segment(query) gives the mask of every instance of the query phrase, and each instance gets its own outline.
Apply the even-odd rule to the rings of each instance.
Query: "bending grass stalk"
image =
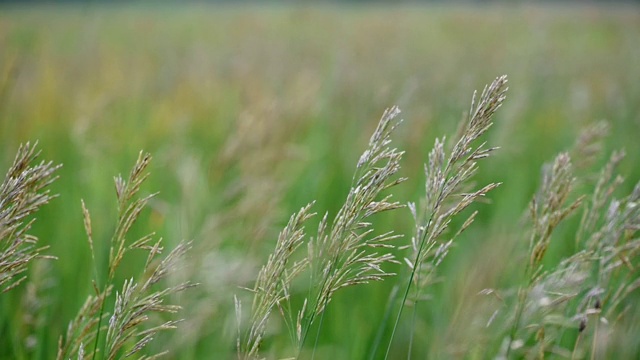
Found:
[[[148,173],[144,172],[150,163],[151,157],[148,153],[145,154],[141,151],[129,177],[129,181],[124,181],[121,176],[115,178],[116,191],[118,200],[118,224],[110,242],[111,246],[109,254],[109,267],[106,280],[103,285],[101,293],[105,292],[112,282],[116,269],[120,262],[126,250],[124,246],[126,234],[137,219],[140,213],[150,199],[157,194],[153,194],[129,204],[129,202],[139,190],[141,185],[148,178]],[[104,313],[105,301],[106,297],[102,297],[101,302],[92,356],[92,360],[95,360],[97,354],[100,337],[102,320]],[[93,252],[93,241],[89,237],[91,247]],[[114,245],[117,246],[117,250],[114,254]],[[104,359],[105,353],[104,351],[101,358]]]
[[[414,204],[410,204],[416,225],[416,235],[412,238],[413,255],[412,260],[405,259],[411,269],[384,358],[389,358],[390,349],[414,280],[419,279],[422,267],[428,258],[432,261],[428,276],[446,255],[449,247],[454,239],[472,223],[475,217],[475,213],[470,216],[451,239],[437,247],[437,240],[447,228],[452,218],[478,199],[497,187],[500,183],[492,183],[474,192],[464,192],[464,188],[477,171],[477,161],[489,156],[495,148],[484,149],[485,142],[473,149],[472,144],[491,127],[493,115],[505,99],[507,76],[500,76],[484,89],[476,106],[476,93],[472,98],[469,120],[461,130],[458,140],[454,146],[445,165],[444,140],[436,140],[433,150],[429,153],[429,164],[425,166],[426,184],[426,192],[422,209],[426,211],[420,215],[425,215],[425,222],[420,221]],[[450,207],[445,207],[445,203],[451,201],[452,196],[462,194],[462,199],[453,203]],[[416,292],[419,296],[421,283],[416,283]]]
[[[308,291],[302,307],[297,314],[295,328],[291,332],[296,334],[297,356],[299,358],[311,327],[318,317],[322,316],[334,293],[341,288],[381,280],[385,277],[394,275],[383,270],[382,265],[389,262],[397,262],[392,254],[386,251],[378,252],[377,248],[394,248],[389,242],[400,237],[390,232],[373,236],[373,224],[367,221],[372,215],[402,207],[399,203],[390,201],[391,194],[377,200],[381,192],[403,182],[404,178],[392,179],[399,169],[403,152],[389,146],[391,142],[390,135],[399,123],[396,117],[400,111],[395,107],[385,111],[370,139],[368,148],[359,159],[350,190],[345,201],[330,227],[327,223],[328,213],[323,217],[318,227],[317,236],[307,241],[307,257],[291,265],[290,258],[306,237],[301,223],[309,217],[305,209],[293,217],[278,238],[276,249],[260,271],[253,291],[254,295],[250,328],[239,351],[239,358],[257,358],[268,319],[273,309],[277,307],[283,312],[290,308],[289,287],[294,277],[308,267],[310,276]],[[293,326],[289,320],[294,316],[284,316],[287,325]]]
[[[191,248],[191,242],[181,242],[161,260],[156,257],[162,252],[161,239],[153,241],[153,233],[143,236],[132,242],[126,242],[126,236],[153,194],[145,197],[137,197],[141,185],[148,176],[146,169],[150,161],[150,155],[141,152],[127,181],[118,176],[115,181],[118,204],[118,216],[116,228],[110,242],[108,268],[103,285],[98,285],[97,265],[95,265],[96,278],[93,282],[95,295],[90,295],[74,319],[69,324],[65,337],[59,337],[57,360],[67,359],[76,355],[81,359],[89,356],[85,351],[86,343],[93,343],[93,349],[88,349],[91,358],[95,359],[99,355],[102,359],[106,357],[111,360],[121,356],[126,345],[132,344],[125,356],[136,353],[146,346],[158,332],[174,328],[177,321],[167,321],[160,325],[143,329],[142,324],[149,320],[149,313],[176,313],[181,306],[164,304],[165,297],[196,285],[186,282],[155,291],[151,288],[167,276],[177,264],[179,259]],[[106,300],[112,294],[114,275],[126,252],[136,249],[140,249],[148,252],[141,280],[137,283],[132,278],[124,283],[121,292],[116,293],[114,310],[107,325],[103,325],[103,320],[107,315],[105,308]],[[84,225],[95,264],[95,253],[93,243],[90,213],[82,202]],[[106,335],[102,340],[103,327],[106,328]],[[155,357],[161,354],[156,354],[150,357]]]
[[[364,152],[358,162],[356,171],[352,179],[351,189],[343,206],[336,216],[329,234],[325,234],[326,224],[326,215],[321,223],[314,247],[313,242],[309,243],[317,252],[310,251],[310,261],[312,265],[312,287],[314,278],[321,280],[316,294],[309,297],[314,299],[310,313],[304,316],[303,333],[298,352],[299,357],[309,329],[318,315],[324,316],[324,311],[334,292],[343,287],[381,280],[387,276],[393,275],[384,271],[379,266],[386,262],[396,262],[391,254],[368,253],[365,248],[390,248],[394,246],[386,243],[399,237],[391,232],[372,237],[368,236],[373,232],[372,224],[365,221],[368,217],[380,212],[397,209],[400,205],[394,202],[389,202],[390,195],[377,202],[376,199],[380,192],[403,182],[403,177],[392,182],[391,178],[399,169],[399,163],[403,153],[389,147],[391,134],[401,121],[393,121],[400,112],[397,107],[386,110],[370,140],[368,149]]]
[[[563,205],[571,189],[572,178],[570,168],[585,168],[593,164],[596,156],[602,147],[600,142],[606,133],[606,123],[598,123],[584,129],[570,153],[583,161],[574,166],[565,153],[557,156],[553,166],[545,165],[542,187],[530,204],[531,216],[534,225],[529,241],[529,260],[525,266],[524,276],[527,282],[525,286],[518,288],[517,299],[515,306],[515,319],[509,330],[507,347],[503,351],[507,354],[511,354],[513,342],[521,326],[523,314],[527,312],[527,300],[534,286],[542,285],[556,274],[560,275],[564,264],[590,263],[593,259],[586,259],[578,253],[566,259],[554,270],[542,273],[539,263],[543,258],[552,233],[557,224],[580,204],[581,197],[571,205],[563,209]],[[602,233],[595,228],[601,212],[614,189],[622,180],[618,177],[614,178],[614,168],[621,159],[620,153],[615,152],[601,172],[590,200],[590,206],[586,207],[576,234],[576,248],[584,246],[586,234],[593,234],[587,243],[605,243],[602,241],[591,241]],[[584,337],[588,313],[584,313],[579,326],[579,334],[571,352],[572,359],[578,357],[580,343]],[[556,343],[561,344],[565,331],[563,327]],[[541,352],[545,346],[536,338]],[[587,300],[592,296],[593,290],[587,292]],[[591,254],[595,251],[587,246],[586,250]],[[569,319],[568,307],[563,315]],[[596,262],[594,272],[598,272],[598,262]]]
[[[384,329],[386,329],[388,323],[391,318],[393,308],[393,304],[395,304],[400,287],[399,284],[395,284],[392,289],[389,295],[385,309],[382,321],[378,328],[378,330],[374,339],[373,346],[369,353],[368,359],[373,360],[378,350],[380,344],[384,335]]]
[[[315,353],[319,339],[324,318],[325,314],[325,312],[323,311],[320,317],[320,319],[317,332],[316,331],[316,336],[312,352],[311,359],[312,360],[315,358]],[[299,351],[298,358],[299,358],[300,353]]]
[[[283,303],[288,305],[289,297],[289,286],[294,276],[304,269],[307,263],[306,259],[291,264],[291,255],[301,246],[305,236],[304,223],[316,213],[309,213],[313,202],[304,207],[297,213],[291,216],[287,225],[279,234],[275,249],[259,272],[253,290],[254,294],[250,321],[250,325],[243,339],[238,338],[238,359],[252,359],[257,357],[264,335],[269,317],[274,308],[278,307],[282,310]],[[236,300],[236,308],[239,315],[240,303]],[[287,322],[288,326],[292,324]]]

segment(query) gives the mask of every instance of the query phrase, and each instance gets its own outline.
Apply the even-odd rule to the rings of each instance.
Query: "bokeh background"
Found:
[[[423,192],[423,164],[436,136],[452,136],[475,91],[504,73],[509,76],[510,91],[486,140],[502,150],[481,165],[478,183],[504,182],[490,197],[490,204],[478,205],[479,219],[454,248],[439,271],[442,280],[428,291],[430,298],[412,331],[408,320],[398,335],[391,358],[405,357],[407,333],[415,331],[415,358],[448,358],[469,355],[470,322],[478,313],[476,295],[482,288],[508,286],[519,275],[527,243],[517,235],[529,201],[540,183],[540,166],[573,145],[581,128],[603,119],[611,124],[599,164],[615,149],[624,148],[628,154],[620,169],[627,179],[620,192],[628,192],[640,177],[640,8],[637,3],[587,2],[550,3],[528,2],[322,2],[236,3],[222,2],[53,3],[0,3],[0,169],[7,170],[20,143],[38,141],[42,159],[64,164],[51,190],[60,196],[40,211],[32,231],[58,260],[36,262],[28,273],[32,282],[0,297],[0,358],[52,358],[59,338],[91,290],[92,262],[83,227],[80,199],[91,209],[97,253],[106,253],[116,214],[113,175],[128,173],[141,149],[153,154],[152,174],[142,191],[160,193],[134,228],[135,235],[155,231],[170,248],[183,239],[193,239],[195,248],[181,276],[202,284],[174,300],[185,306],[180,329],[149,345],[156,349],[170,349],[170,359],[233,358],[235,345],[234,294],[242,294],[268,256],[289,215],[314,199],[317,212],[335,214],[348,192],[354,167],[384,109],[398,104],[405,121],[394,137],[396,147],[407,150],[400,175],[410,178],[393,193],[398,202],[416,201]],[[381,282],[340,292],[328,308],[316,352],[316,358],[366,359],[380,325],[391,285]],[[547,261],[552,265],[571,252],[577,217],[560,229],[559,240],[553,242]],[[269,359],[291,355],[289,339],[276,320],[264,348]],[[393,229],[410,237],[413,222],[407,208],[376,219],[379,230]],[[127,258],[121,281],[139,269],[141,259]]]

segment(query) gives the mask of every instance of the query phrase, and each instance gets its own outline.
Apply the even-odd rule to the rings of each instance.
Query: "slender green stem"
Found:
[[[109,285],[113,280],[113,275],[110,269],[110,255],[105,255],[108,256],[107,261],[107,273],[105,277],[105,281],[102,286],[100,294],[96,294],[101,298],[100,312],[99,313],[93,352],[92,356],[92,360],[95,360],[98,349],[101,331],[101,325],[105,310],[105,306],[107,297],[106,295],[107,289]],[[101,357],[101,359],[105,359],[105,353],[103,350]],[[97,283],[95,287],[100,288],[99,283]],[[96,282],[99,277],[96,275]],[[96,267],[96,274],[98,271]],[[112,242],[113,245],[113,239]]]
[[[414,265],[410,273],[409,279],[403,295],[402,301],[394,325],[392,332],[385,355],[385,360],[388,359],[391,347],[402,313],[405,304],[414,278],[416,274],[416,270],[418,267],[418,262],[420,259],[420,255],[422,252],[426,239],[426,235],[430,226],[433,217],[433,213],[429,220],[422,239],[421,238],[420,246],[417,253],[415,258]]]
[[[414,277],[415,271],[412,271],[410,274],[408,283],[403,294],[402,303],[400,304],[400,308],[398,312],[387,348],[384,359],[388,359],[388,358],[393,340],[404,308],[404,303],[405,303]]]
[[[320,320],[318,328],[316,334],[316,336],[313,349],[312,351],[311,360],[313,360],[315,356],[315,353],[319,339],[320,334],[320,330],[322,327],[323,322],[324,318],[325,312],[323,311],[320,317]]]
[[[100,337],[102,320],[104,313],[106,300],[106,296],[103,296],[106,292],[109,285],[113,280],[115,268],[112,270],[111,257],[111,253],[109,252],[107,263],[107,272],[105,281],[102,287],[101,293],[97,295],[101,298],[101,303],[97,326],[93,352],[92,356],[92,360],[95,360],[98,348]],[[114,233],[110,242],[111,246],[118,243],[118,238],[122,224],[122,220],[126,211],[125,203],[119,201],[118,210],[118,222]],[[103,351],[101,357],[104,360],[105,356],[105,351]],[[100,286],[97,283],[96,286]]]
[[[391,315],[392,310],[396,300],[399,289],[398,284],[395,284],[392,289],[388,299],[382,321],[378,328],[374,341],[373,346],[369,354],[368,360],[373,360],[377,352],[380,343],[381,343],[383,335]]]
[[[526,299],[526,290],[521,288],[520,288],[518,292],[518,302],[516,312],[516,317],[510,332],[509,339],[507,346],[506,353],[506,357],[508,358],[510,353],[515,336],[519,326],[524,308],[524,302]]]
[[[102,293],[97,295],[101,298],[100,312],[99,313],[95,339],[94,343],[94,347],[92,356],[92,360],[95,360],[99,343],[100,336],[101,330],[101,326],[102,318],[104,313],[105,303],[106,297],[102,296],[101,296],[106,290],[106,284],[110,281],[107,281],[103,286]],[[102,354],[102,359],[104,359],[104,351]]]
[[[409,342],[407,354],[407,360],[411,359],[412,350],[414,338],[414,331],[411,331],[409,335]],[[415,328],[416,319],[417,315],[417,311],[416,306],[417,308],[417,302],[415,302],[412,311],[411,325],[411,329]]]
[[[528,279],[526,288],[518,288],[518,301],[516,311],[516,317],[510,332],[509,339],[506,351],[506,356],[508,359],[511,349],[512,345],[519,327],[522,316],[524,309],[527,295],[530,289],[533,282],[531,275],[532,267],[531,262],[528,261],[525,271],[525,277]]]
[[[411,327],[412,331],[410,332],[409,339],[409,343],[407,355],[407,360],[411,359],[412,350],[414,338],[414,333],[413,329],[415,329],[417,314],[418,299],[419,293],[417,293],[416,296],[416,300],[413,305],[412,311],[411,322]],[[418,270],[417,276],[419,277],[420,276],[420,272]],[[419,279],[417,281],[419,284]]]
[[[580,333],[577,338],[575,342],[573,350],[571,356],[571,360],[572,360],[576,359],[576,355],[578,347],[580,343],[580,341],[582,337],[582,333]]]
[[[598,333],[598,321],[595,321],[595,325],[594,334],[592,342],[591,356],[591,360],[594,360],[596,357],[596,352]]]
[[[322,296],[323,290],[327,284],[328,276],[331,275],[322,276],[322,283],[319,289],[313,309],[308,320],[304,326],[303,334],[298,347],[298,353],[295,359],[299,359],[302,351],[302,348],[307,337],[311,326],[317,314],[315,310],[319,308],[322,309],[321,320],[316,337],[316,343],[321,329],[322,321],[324,317],[324,311],[329,299],[323,299]],[[329,268],[326,274],[330,274],[337,268],[337,265],[340,254],[337,253],[332,256]],[[357,180],[362,177],[357,176],[362,169],[357,169],[351,183],[351,189],[356,188]],[[311,284],[313,284],[314,275],[314,271],[312,271]],[[332,229],[331,236],[334,234],[334,229]],[[321,303],[321,307],[317,305]],[[314,346],[314,354],[315,352],[315,344]],[[335,220],[333,225],[335,226]]]
[[[405,289],[399,311],[395,321],[391,336],[387,348],[384,360],[388,359],[391,347],[406,301],[414,278],[416,274],[427,237],[431,227],[434,216],[439,210],[443,195],[445,189],[441,188],[436,202],[431,212],[423,233],[420,239],[420,245],[416,254],[410,274],[408,283]],[[447,174],[451,164],[447,163],[444,174]]]
[[[99,283],[99,278],[97,264],[94,260],[95,272],[96,288],[101,289],[101,293],[95,295],[101,299],[100,309],[96,331],[96,334],[94,342],[94,346],[92,354],[92,360],[95,360],[97,353],[99,342],[101,330],[101,324],[104,312],[106,297],[102,295],[105,293],[107,285],[110,281],[108,273],[106,276],[105,281],[101,287]],[[104,353],[101,357],[104,358]]]
[[[94,341],[94,348],[92,354],[92,359],[95,360],[96,355],[99,343],[99,338],[101,326],[101,321],[103,316],[104,310],[104,306],[106,298],[102,296],[106,290],[106,287],[109,281],[107,273],[107,279],[106,277],[105,282],[102,286],[101,294],[95,294],[101,299],[100,310],[98,320],[98,326],[96,332],[96,337]],[[99,279],[100,279],[99,273],[98,269],[99,267],[94,254],[92,253],[93,260],[94,266],[94,277],[96,282],[95,287],[100,289]]]
[[[316,301],[312,306],[314,306],[306,322],[302,325],[303,329],[302,336],[298,345],[298,351],[295,359],[299,359],[302,352],[302,349],[307,337],[310,330],[312,324],[315,320],[317,314],[315,310],[317,308],[323,308],[321,316],[323,316],[324,312],[324,305],[320,307],[316,306],[323,299],[320,299],[320,293]],[[324,288],[327,279],[323,277],[322,285],[320,288],[320,292]],[[321,331],[319,327],[318,332]]]

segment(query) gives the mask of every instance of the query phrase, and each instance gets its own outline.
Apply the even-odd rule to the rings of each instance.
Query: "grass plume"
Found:
[[[604,356],[611,340],[611,331],[599,333],[598,328],[613,321],[619,321],[627,310],[625,299],[639,287],[640,282],[636,273],[640,243],[637,238],[640,215],[637,205],[640,192],[640,186],[636,185],[630,194],[618,200],[613,197],[623,178],[615,173],[625,153],[619,151],[613,153],[598,175],[591,191],[580,195],[577,190],[581,179],[576,179],[569,153],[564,152],[557,155],[553,162],[544,166],[541,186],[529,205],[531,226],[529,234],[528,259],[525,269],[525,285],[517,289],[511,314],[504,318],[510,329],[499,353],[502,358],[521,356],[544,358],[548,353],[570,358],[583,358],[587,356]],[[560,224],[582,207],[583,215],[575,234],[575,251],[555,265],[544,265],[543,261]],[[577,155],[584,154],[581,169],[591,165],[602,151],[599,143],[608,130],[607,124],[601,122],[587,128],[570,153]],[[511,306],[509,301],[503,301],[504,310]],[[486,294],[496,292],[491,289]]]
[[[321,219],[316,237],[308,239],[302,225],[312,214],[308,205],[293,216],[279,237],[274,252],[260,271],[253,291],[254,295],[250,329],[246,337],[238,340],[239,358],[254,358],[258,356],[269,315],[276,306],[283,315],[300,354],[311,327],[324,312],[334,293],[341,288],[381,280],[390,274],[381,267],[386,263],[395,261],[389,250],[395,246],[389,242],[399,237],[393,233],[373,234],[374,230],[369,218],[376,214],[402,207],[399,203],[391,201],[391,194],[379,198],[382,192],[402,182],[403,178],[393,179],[399,168],[403,152],[390,147],[391,141],[390,137],[399,122],[396,118],[400,111],[395,107],[385,111],[370,139],[368,148],[359,159],[348,196],[330,225],[327,214]],[[291,305],[289,289],[294,277],[307,269],[309,278],[307,294],[300,309],[294,310]],[[291,261],[294,251],[306,243],[308,253],[295,263]],[[240,305],[237,301],[237,308],[240,313]]]
[[[436,139],[425,166],[425,194],[420,203],[419,208],[413,203],[408,203],[415,222],[415,232],[410,244],[411,256],[404,259],[410,269],[407,283],[402,294],[401,304],[393,328],[385,356],[387,359],[404,307],[410,299],[414,305],[413,315],[415,319],[415,303],[421,298],[421,293],[431,280],[435,269],[447,254],[456,237],[470,226],[476,216],[476,212],[472,213],[457,231],[445,241],[440,240],[446,233],[453,218],[473,203],[484,197],[489,192],[500,185],[496,183],[491,183],[475,190],[469,189],[471,179],[477,173],[479,160],[489,157],[496,147],[487,148],[486,143],[474,144],[492,125],[493,114],[500,108],[505,98],[507,80],[507,76],[500,76],[485,88],[477,100],[475,92],[472,98],[468,121],[462,123],[457,140],[449,154],[445,150],[445,139]],[[410,289],[414,289],[414,296],[410,297]],[[375,354],[375,347],[371,353]]]
[[[93,283],[95,295],[90,295],[74,320],[70,323],[65,338],[60,337],[57,359],[62,360],[73,356],[95,359],[98,354],[101,358],[114,359],[135,354],[144,348],[158,332],[175,328],[176,321],[168,321],[156,326],[146,327],[151,313],[176,313],[180,306],[164,304],[165,299],[170,295],[189,288],[193,285],[187,282],[157,290],[151,287],[166,278],[180,259],[191,246],[191,242],[181,243],[176,247],[161,261],[157,258],[163,250],[161,240],[153,240],[153,234],[149,234],[129,242],[127,237],[131,228],[148,202],[155,194],[142,197],[138,195],[141,186],[148,176],[147,169],[151,159],[150,155],[141,152],[127,180],[118,175],[115,179],[115,184],[118,207],[118,216],[116,228],[110,242],[109,258],[105,281],[99,286],[97,263],[95,270],[96,279]],[[113,292],[115,274],[126,253],[136,249],[146,251],[148,255],[142,272],[143,276],[137,281],[132,278],[125,280],[121,291],[116,293],[113,313],[109,316],[106,305]],[[82,206],[85,230],[95,263],[94,242],[90,214],[83,201]],[[108,317],[108,324],[102,323]],[[163,354],[152,355],[152,358]]]
[[[16,287],[26,279],[24,273],[31,262],[37,258],[51,258],[40,253],[47,248],[37,247],[38,238],[28,233],[35,219],[29,219],[41,207],[46,204],[54,197],[47,188],[57,177],[53,174],[62,166],[47,162],[35,163],[41,152],[37,150],[37,144],[26,143],[20,146],[13,162],[8,170],[0,187],[0,292],[7,292]]]

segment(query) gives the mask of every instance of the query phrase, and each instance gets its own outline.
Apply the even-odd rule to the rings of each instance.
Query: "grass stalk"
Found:
[[[240,343],[239,358],[257,358],[269,316],[274,308],[291,309],[289,302],[290,285],[294,277],[307,268],[311,277],[303,307],[297,312],[295,328],[291,332],[297,334],[296,344],[297,349],[296,358],[300,357],[311,327],[320,315],[322,324],[324,311],[336,291],[342,288],[380,280],[393,274],[386,272],[381,265],[398,261],[386,250],[395,247],[391,242],[400,236],[390,232],[373,236],[374,229],[368,218],[376,214],[400,208],[400,204],[390,201],[390,194],[379,200],[379,193],[401,183],[404,179],[392,179],[398,170],[403,153],[390,146],[390,136],[400,122],[396,118],[400,111],[396,108],[391,108],[384,113],[370,139],[368,148],[359,159],[352,181],[352,185],[343,205],[336,215],[332,224],[328,225],[328,213],[323,217],[318,227],[317,236],[306,241],[308,255],[292,265],[290,260],[296,249],[302,245],[306,236],[302,224],[308,217],[305,209],[292,218],[280,235],[275,250],[261,270],[253,290],[254,296],[250,328]],[[318,333],[323,327],[319,324]],[[290,315],[284,318],[294,318]]]
[[[463,122],[457,140],[447,158],[444,148],[444,140],[437,139],[429,157],[428,163],[425,167],[425,197],[421,200],[420,213],[413,202],[409,204],[416,226],[411,245],[413,252],[411,259],[405,258],[405,262],[409,265],[410,271],[385,354],[385,360],[389,357],[390,351],[403,310],[409,298],[410,291],[414,286],[416,293],[415,305],[420,299],[420,292],[431,279],[433,272],[446,255],[454,239],[472,223],[475,217],[474,212],[448,241],[438,243],[447,229],[452,218],[499,185],[494,183],[488,185],[475,191],[468,191],[468,183],[477,171],[477,161],[489,156],[496,148],[484,148],[484,143],[474,148],[474,142],[491,127],[493,115],[505,99],[507,76],[500,76],[485,88],[476,103],[476,93],[472,98],[468,122]],[[413,281],[418,279],[422,280],[418,283]],[[454,199],[457,195],[461,198]]]
[[[156,291],[151,287],[167,277],[191,246],[190,242],[182,242],[160,261],[156,258],[163,250],[161,240],[153,241],[154,232],[127,243],[127,235],[148,202],[155,194],[144,197],[137,196],[141,186],[148,176],[146,171],[151,159],[150,155],[141,152],[126,182],[121,176],[115,178],[116,192],[118,203],[118,217],[116,227],[110,241],[109,259],[103,284],[99,284],[97,265],[94,265],[96,277],[93,281],[95,296],[90,295],[74,320],[70,323],[65,337],[60,337],[57,359],[61,360],[76,355],[83,359],[86,355],[85,343],[93,343],[90,353],[90,358],[115,359],[121,357],[125,347],[133,343],[126,356],[136,353],[146,346],[158,332],[175,328],[177,321],[168,321],[158,326],[142,329],[149,318],[149,313],[176,313],[180,306],[163,304],[165,298],[193,286],[190,282],[185,282]],[[147,259],[144,265],[141,279],[137,282],[132,278],[125,280],[121,292],[116,292],[114,312],[107,315],[106,302],[112,293],[116,271],[125,255],[130,250],[142,250],[147,252]],[[82,201],[85,230],[94,262],[96,258],[90,212]],[[103,325],[103,319],[111,314],[108,325]]]

